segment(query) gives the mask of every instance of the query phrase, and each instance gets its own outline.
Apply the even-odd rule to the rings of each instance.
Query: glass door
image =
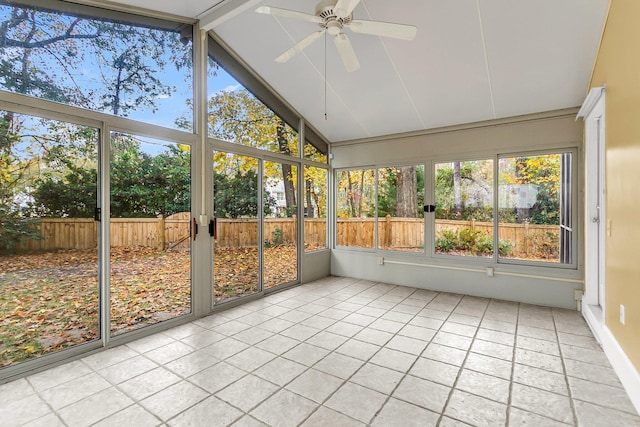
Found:
[[[218,304],[261,291],[260,273],[261,267],[260,259],[262,249],[259,224],[262,216],[259,202],[261,193],[259,160],[253,157],[218,151],[213,151],[214,221],[214,286],[214,302]]]
[[[161,141],[119,132],[111,132],[110,184],[111,188],[110,259],[111,335],[116,335],[180,316],[191,312],[191,245],[190,151],[189,146]]]
[[[98,197],[98,148],[100,137],[99,129],[4,110],[0,114],[0,368],[8,367],[68,348],[100,339],[98,260],[98,222],[94,220]]]

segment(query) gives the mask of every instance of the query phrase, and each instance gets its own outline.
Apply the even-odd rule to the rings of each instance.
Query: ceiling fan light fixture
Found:
[[[341,31],[343,26],[338,20],[334,20],[329,22],[326,24],[326,29],[328,34],[333,36],[337,36]]]

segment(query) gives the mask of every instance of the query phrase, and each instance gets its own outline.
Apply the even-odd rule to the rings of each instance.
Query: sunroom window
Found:
[[[499,160],[499,187],[498,191],[499,215],[499,235],[502,243],[508,250],[499,252],[500,258],[506,260],[520,260],[568,264],[572,264],[572,235],[571,192],[572,185],[571,172],[572,153],[559,153],[502,157]]]

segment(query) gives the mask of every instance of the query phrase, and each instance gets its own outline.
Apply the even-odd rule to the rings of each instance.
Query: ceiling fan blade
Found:
[[[291,10],[272,7],[266,6],[261,6],[254,10],[258,13],[265,14],[274,16],[278,16],[287,18],[291,18],[316,23],[322,23],[322,18],[317,16]]]
[[[346,34],[342,33],[334,36],[334,43],[342,60],[344,65],[347,72],[352,72],[360,68],[360,65],[354,50]]]
[[[345,18],[349,16],[358,4],[359,4],[360,0],[338,0],[334,8],[334,12],[338,18]]]
[[[286,62],[294,56],[299,52],[303,50],[310,45],[316,40],[321,37],[325,30],[314,32],[300,41],[281,55],[274,60],[277,62],[282,63]]]
[[[355,33],[360,33],[406,40],[413,40],[415,37],[418,29],[414,26],[402,24],[390,23],[375,21],[354,20],[346,26]]]

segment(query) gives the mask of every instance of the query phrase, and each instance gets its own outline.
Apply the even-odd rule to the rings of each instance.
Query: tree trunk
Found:
[[[416,166],[406,166],[400,168],[400,172],[397,177],[396,200],[396,216],[401,217],[414,218],[418,216],[417,197],[417,183]]]
[[[516,181],[519,186],[526,182],[526,179],[523,178],[523,172],[526,168],[526,158],[517,157],[516,161],[515,170]],[[530,215],[530,209],[520,206],[516,206],[517,218],[517,223],[521,224],[528,222]],[[519,202],[519,197],[517,199]]]
[[[461,167],[460,162],[453,162],[453,181],[454,203],[454,213],[455,219],[462,219],[462,205],[461,182]]]
[[[353,189],[353,184],[351,179],[351,175],[350,171],[346,171],[347,179],[348,190],[348,194],[347,196],[351,213],[350,217],[353,217],[351,218],[357,217],[356,207],[355,202],[355,195]]]
[[[365,171],[361,171],[360,174],[360,183],[359,188],[360,196],[358,202],[358,217],[362,217],[362,207],[364,196],[364,189]]]
[[[315,211],[312,199],[312,192],[313,194],[312,185],[312,181],[310,180],[306,180],[306,189],[305,193],[306,203],[306,217],[309,218],[314,218],[315,216]]]
[[[296,196],[294,183],[295,179],[292,172],[292,168],[291,164],[281,163],[286,207],[288,212],[289,211],[296,206]],[[276,127],[279,152],[285,154],[291,154],[288,144],[288,141],[286,137],[285,124],[282,120],[279,120]]]

